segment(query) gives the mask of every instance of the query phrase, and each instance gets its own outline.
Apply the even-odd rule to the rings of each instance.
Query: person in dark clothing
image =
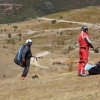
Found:
[[[27,41],[26,39],[26,44],[24,48],[21,56],[22,60],[22,64],[24,65],[24,69],[22,74],[21,77],[22,75],[22,80],[26,78],[24,77],[26,77],[29,70],[30,64],[30,59],[32,56],[31,48],[32,42],[31,38],[30,40],[29,38]]]

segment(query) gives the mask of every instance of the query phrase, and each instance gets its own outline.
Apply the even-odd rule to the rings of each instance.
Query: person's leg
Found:
[[[85,74],[85,67],[88,62],[88,51],[86,49],[84,52],[83,50],[82,57],[82,61],[83,59],[81,70],[82,70],[82,74]]]
[[[84,69],[86,64],[87,63],[83,60],[81,64],[81,74],[85,74],[85,69]]]
[[[25,64],[24,70],[22,74],[22,77],[26,77],[27,74],[29,70],[30,64],[30,60],[27,60]]]
[[[82,61],[81,63],[82,57],[82,53],[80,48],[79,53],[79,57],[80,59],[78,65],[78,75],[82,74],[81,73],[81,69],[82,63],[81,65]]]
[[[81,61],[79,61],[78,66],[78,75],[82,74],[81,73],[81,64],[82,66]]]
[[[85,68],[84,70],[86,63],[87,65],[88,59],[88,50],[87,50],[83,48],[81,50],[80,48],[79,57],[80,55],[80,60],[78,66],[78,75],[83,74],[85,74]]]

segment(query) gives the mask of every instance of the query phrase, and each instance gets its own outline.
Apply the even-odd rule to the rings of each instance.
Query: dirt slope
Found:
[[[1,82],[0,83],[0,100],[99,100],[100,98],[100,93],[99,95],[100,90],[99,85],[100,81],[99,79],[99,75],[94,76],[82,77],[77,77],[76,72],[71,72],[73,73],[68,73],[58,74],[60,75],[55,74],[50,76],[39,76],[39,78],[35,79],[29,78],[23,81],[22,80],[21,81],[19,76],[11,78],[12,79],[7,79]]]

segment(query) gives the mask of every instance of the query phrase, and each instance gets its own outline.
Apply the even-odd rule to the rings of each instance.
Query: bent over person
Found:
[[[21,76],[22,76],[22,79],[26,79],[25,78],[29,70],[30,64],[30,59],[32,56],[31,49],[32,41],[33,40],[29,39],[27,41],[26,39],[26,44],[24,48],[21,56],[22,58],[22,63],[24,66],[24,70]]]
[[[92,48],[93,48],[93,46],[89,38],[88,33],[88,27],[87,26],[83,26],[81,29],[81,32],[78,37],[78,41],[80,46],[79,49],[79,58],[80,58],[78,66],[78,76],[84,76],[85,75],[85,71],[84,68],[88,61],[89,47]]]

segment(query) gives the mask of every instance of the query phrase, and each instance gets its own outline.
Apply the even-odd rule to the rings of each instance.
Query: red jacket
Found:
[[[78,39],[80,47],[88,47],[89,49],[89,44],[91,44],[91,41],[89,39],[88,34],[83,31],[82,31],[78,37]]]

